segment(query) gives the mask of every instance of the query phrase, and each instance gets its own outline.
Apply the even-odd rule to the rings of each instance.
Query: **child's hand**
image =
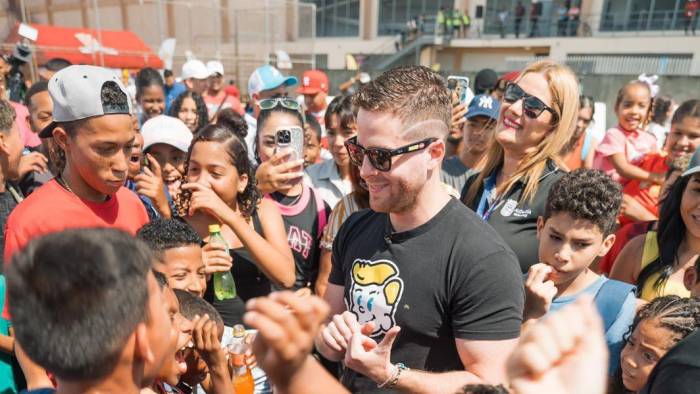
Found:
[[[272,193],[276,191],[283,192],[287,191],[294,186],[294,181],[301,179],[304,175],[303,171],[298,170],[303,167],[304,159],[289,161],[292,151],[290,150],[284,150],[275,153],[270,159],[265,162],[260,164],[256,171],[256,180],[258,189],[263,193]]]
[[[136,176],[134,180],[136,183],[136,192],[141,195],[148,197],[161,215],[167,218],[171,218],[170,208],[164,188],[164,183],[162,177],[162,171],[159,163],[149,154],[145,154],[148,158],[150,167],[143,167],[143,172]]]
[[[635,221],[643,221],[656,220],[656,216],[652,213],[647,210],[641,203],[631,196],[623,193],[623,197],[620,211],[622,215],[623,215]]]
[[[465,116],[468,111],[467,105],[463,103],[461,105],[458,98],[456,103],[453,103],[452,112],[452,120],[450,130],[450,135],[454,137],[461,137],[463,124],[467,122]]]
[[[194,347],[208,366],[214,366],[226,364],[226,354],[221,347],[218,332],[218,328],[216,322],[210,319],[208,315],[201,316],[196,316],[192,323],[193,324],[192,337]]]
[[[328,305],[318,297],[301,298],[288,291],[274,293],[267,297],[257,298],[248,302],[244,321],[246,325],[259,331],[253,344],[253,348],[257,361],[274,384],[285,388],[291,378],[302,367],[309,356],[316,335],[329,310]]]
[[[226,251],[225,246],[219,243],[213,244],[208,242],[202,249],[202,257],[205,268],[205,272],[207,275],[218,272],[227,272],[231,270],[232,266],[232,257]]]
[[[255,355],[253,352],[253,343],[256,337],[256,334],[247,334],[244,339],[245,344],[247,345],[247,349],[245,353],[245,362],[248,368],[252,370],[252,369],[257,367],[257,360]]]
[[[553,271],[549,265],[543,263],[539,263],[530,267],[525,284],[526,297],[523,320],[537,319],[545,315],[551,306],[552,301],[557,292],[554,282],[548,279],[549,274]]]
[[[233,212],[229,206],[209,187],[202,185],[202,184],[190,182],[182,186],[182,189],[191,191],[190,205],[188,215],[190,216],[194,215],[197,210],[199,210],[212,216],[222,222],[227,215]]]

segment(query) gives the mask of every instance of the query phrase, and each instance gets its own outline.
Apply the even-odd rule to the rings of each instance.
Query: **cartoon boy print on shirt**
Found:
[[[382,335],[396,324],[394,314],[401,298],[404,284],[399,275],[399,270],[393,262],[386,260],[379,260],[374,262],[366,260],[356,259],[353,263],[351,269],[351,282],[348,308],[357,318],[361,325],[373,321],[375,329],[369,336],[374,337]]]

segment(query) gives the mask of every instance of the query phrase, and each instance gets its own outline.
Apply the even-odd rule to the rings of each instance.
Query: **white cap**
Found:
[[[216,74],[224,75],[224,68],[222,63],[218,61],[214,60],[207,62],[206,66],[209,72],[209,75],[212,76]]]
[[[181,79],[186,80],[191,78],[198,79],[207,79],[210,73],[205,65],[201,60],[193,59],[189,60],[183,64],[182,68]]]
[[[248,94],[251,96],[265,90],[275,89],[282,85],[289,86],[296,85],[298,82],[297,78],[293,76],[283,76],[280,71],[271,65],[265,65],[256,69],[251,75],[248,82]]]
[[[193,136],[192,132],[189,129],[180,119],[164,115],[158,115],[146,121],[141,128],[141,133],[144,140],[143,149],[144,151],[154,144],[166,144],[174,147],[184,152],[188,152]]]
[[[359,76],[359,81],[364,84],[369,83],[371,80],[371,78],[369,74],[365,72],[361,72]]]
[[[38,134],[42,138],[51,138],[53,130],[56,126],[56,122],[65,122],[78,120],[96,116],[112,114],[122,114],[131,115],[131,102],[127,91],[119,77],[115,72],[105,68],[87,65],[73,65],[59,71],[49,80],[48,90],[54,104],[53,115],[53,121]],[[112,103],[104,103],[102,97],[102,90],[106,83],[114,83],[124,94],[123,100]]]

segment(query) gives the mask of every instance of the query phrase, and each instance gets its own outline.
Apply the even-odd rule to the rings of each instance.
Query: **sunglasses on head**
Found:
[[[506,86],[503,97],[504,101],[510,104],[512,104],[522,99],[523,101],[522,108],[523,106],[523,113],[531,119],[535,119],[541,115],[545,111],[549,111],[555,119],[558,117],[557,113],[550,107],[537,97],[528,94],[517,84],[510,82]]]
[[[383,172],[387,172],[391,170],[393,157],[407,153],[419,151],[425,149],[438,138],[429,138],[401,147],[395,149],[375,148],[365,148],[357,143],[357,135],[345,141],[345,146],[353,165],[361,167],[366,155],[374,168]]]
[[[280,105],[285,108],[296,111],[300,111],[300,106],[298,102],[292,99],[285,97],[280,97],[278,98],[274,98],[261,100],[258,104],[261,110],[269,110],[274,108]]]

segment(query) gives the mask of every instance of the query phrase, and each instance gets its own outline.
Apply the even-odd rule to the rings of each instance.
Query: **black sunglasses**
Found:
[[[345,141],[345,146],[348,152],[351,162],[356,166],[361,167],[364,160],[364,156],[367,155],[373,167],[378,170],[383,172],[387,172],[391,170],[392,162],[392,157],[407,153],[419,151],[425,149],[438,138],[429,138],[401,147],[395,149],[375,148],[367,148],[363,147],[357,143],[357,135]]]
[[[523,98],[523,113],[531,119],[535,119],[541,115],[545,110],[550,112],[555,120],[558,118],[557,113],[550,107],[537,97],[528,94],[517,84],[511,82],[506,85],[503,97],[504,101],[510,104],[514,103]]]

